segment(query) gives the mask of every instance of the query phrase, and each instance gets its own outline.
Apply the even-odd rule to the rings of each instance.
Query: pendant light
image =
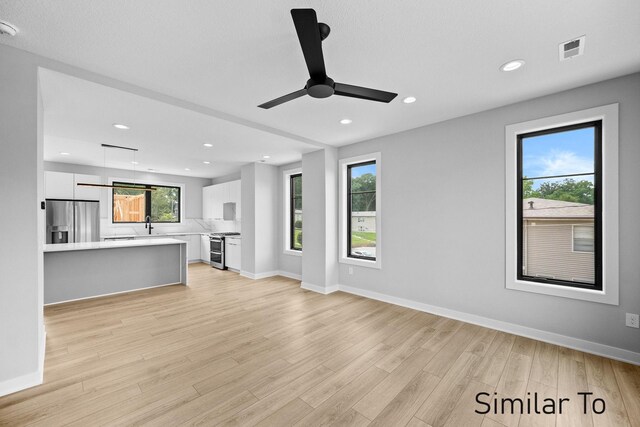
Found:
[[[113,145],[107,144],[100,144],[103,148],[104,158],[103,162],[104,164],[103,168],[104,172],[104,181],[107,182],[106,171],[106,148],[115,149],[128,150],[133,152],[133,184],[106,184],[84,183],[77,183],[77,186],[106,188],[130,189],[142,191],[155,191],[155,188],[140,187],[135,185],[135,172],[136,158],[135,156],[138,149],[134,148]]]

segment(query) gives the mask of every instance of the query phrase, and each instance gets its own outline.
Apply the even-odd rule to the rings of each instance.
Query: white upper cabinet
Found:
[[[202,188],[202,205],[203,211],[202,213],[203,219],[212,219],[213,217],[213,186],[207,186]]]
[[[79,183],[102,184],[102,178],[98,176],[92,175],[74,174],[74,198],[84,200],[101,200],[101,195],[107,192],[105,188],[95,187],[86,187],[76,185]]]
[[[224,212],[223,205],[228,202],[232,202],[236,203],[236,220],[241,218],[240,211],[240,180],[203,187],[203,219],[223,220]]]
[[[217,220],[223,220],[223,205],[226,201],[228,193],[228,189],[226,184],[213,185],[213,200],[212,219]]]
[[[241,180],[236,180],[238,181],[233,181],[229,183],[229,201],[236,203],[236,220],[241,220]]]
[[[45,171],[45,198],[50,199],[74,199],[74,174],[61,172]]]

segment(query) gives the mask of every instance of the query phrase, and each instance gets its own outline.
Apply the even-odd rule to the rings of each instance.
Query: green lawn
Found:
[[[294,248],[297,249],[302,249],[302,244],[299,243],[298,236],[302,234],[302,229],[295,228],[294,231]]]
[[[376,232],[352,232],[351,241],[351,247],[376,247]]]

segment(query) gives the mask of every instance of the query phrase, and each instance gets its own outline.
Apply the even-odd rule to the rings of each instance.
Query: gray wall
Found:
[[[39,208],[39,200],[43,200],[42,163],[42,141],[41,104],[38,99],[37,63],[35,57],[20,51],[0,45],[0,130],[0,198],[3,202],[0,221],[5,225],[0,242],[0,396],[9,389],[8,380],[14,380],[16,385],[33,385],[33,379],[38,377],[39,365],[38,359],[43,331],[42,312],[42,285],[43,257],[41,244],[44,214]]]
[[[135,178],[137,182],[165,182],[185,185],[184,192],[184,219],[198,218],[202,218],[202,187],[212,185],[212,180],[208,178],[202,178],[163,174],[152,173],[140,171],[136,171]],[[75,173],[81,174],[94,175],[102,177],[128,178],[133,176],[132,170],[128,170],[81,165],[55,162],[44,162],[44,170],[49,171]]]
[[[303,207],[304,211],[303,232],[302,281],[304,287],[311,287],[318,291],[325,292],[338,284],[337,245],[337,176],[338,150],[334,148],[328,148],[303,155],[302,163],[303,175]]]
[[[277,188],[278,196],[276,209],[277,211],[277,238],[278,244],[276,251],[278,255],[278,270],[298,276],[302,274],[302,256],[289,255],[284,253],[285,242],[284,241],[284,219],[286,213],[284,207],[285,199],[288,199],[289,195],[284,193],[284,188],[283,175],[284,171],[292,169],[301,168],[303,163],[297,162],[278,167],[278,181]],[[303,180],[304,183],[304,175]]]
[[[241,178],[241,173],[239,170],[238,172],[220,177],[213,178],[211,181],[211,184],[220,184],[232,181],[240,180]]]
[[[242,231],[242,272],[254,275],[276,272],[278,268],[278,258],[276,254],[277,246],[277,219],[276,214],[278,171],[277,167],[259,163],[254,163],[242,167],[241,171]]]
[[[353,266],[353,275],[348,274],[348,265],[340,264],[339,279],[341,284],[525,326],[634,351],[640,353],[640,330],[625,327],[625,312],[639,313],[640,309],[640,270],[637,266],[640,254],[640,111],[640,73],[615,79],[369,141],[339,148],[340,159],[380,150],[383,171],[382,230],[384,237],[382,270]],[[619,218],[620,222],[620,306],[614,306],[505,289],[505,125],[618,102],[620,106]]]
[[[242,213],[241,224],[242,234],[241,257],[241,271],[246,272],[255,273],[255,237],[256,233],[255,222],[255,164],[249,164],[242,167],[241,172],[241,203]]]

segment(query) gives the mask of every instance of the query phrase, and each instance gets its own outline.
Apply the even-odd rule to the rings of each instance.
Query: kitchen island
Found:
[[[143,289],[174,284],[187,284],[187,271],[186,242],[170,238],[90,242],[44,245],[44,304],[51,304]]]

